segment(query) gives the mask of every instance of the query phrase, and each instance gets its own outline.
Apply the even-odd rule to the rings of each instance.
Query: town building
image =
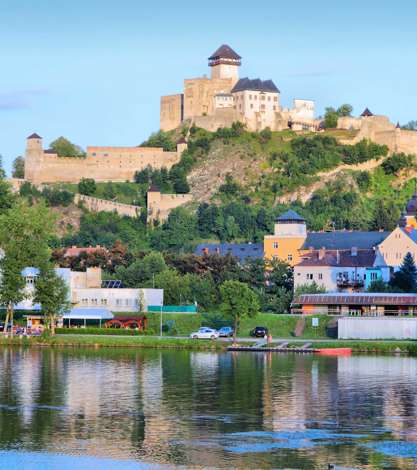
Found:
[[[185,121],[191,122],[195,125],[214,132],[220,127],[230,127],[233,122],[242,122],[249,130],[259,131],[267,127],[275,131],[290,128],[297,130],[317,130],[319,123],[314,117],[315,104],[312,100],[295,99],[293,109],[283,108],[280,103],[280,91],[272,80],[251,79],[247,77],[239,79],[239,69],[243,59],[230,46],[223,44],[208,59],[208,64],[211,70],[210,77],[205,76],[184,80],[184,89],[183,93],[161,97],[160,128],[165,131],[177,128]]]
[[[121,282],[112,280],[110,281],[102,280],[102,273],[101,268],[87,268],[85,272],[81,272],[73,271],[68,268],[56,268],[57,274],[64,280],[68,287],[69,293],[69,301],[72,307],[93,308],[97,308],[101,307],[114,312],[122,312],[147,311],[149,306],[159,306],[163,305],[163,289],[143,288],[123,288]],[[36,277],[40,274],[38,268],[28,267],[23,270],[22,275],[25,279],[25,299],[14,307],[19,310],[39,310],[40,306],[33,303],[33,297],[35,290]]]
[[[234,243],[205,243],[197,245],[197,246],[194,252],[196,255],[201,256],[209,255],[230,256],[237,258],[240,264],[244,264],[248,261],[262,259],[264,254],[262,244],[254,243],[240,243],[242,244]]]
[[[303,285],[310,285],[314,283],[319,286],[324,288],[327,292],[357,292],[365,290],[374,282],[379,280],[385,282],[390,281],[390,269],[387,265],[378,266],[378,258],[375,249],[362,249],[358,250],[355,246],[348,250],[345,249],[329,250],[322,248],[318,250],[311,250],[302,255],[302,259],[298,264],[294,266],[294,290]]]
[[[345,230],[326,232],[308,232],[305,219],[293,210],[289,210],[276,219],[273,235],[266,235],[264,238],[264,255],[266,259],[279,259],[288,263],[292,266],[294,266],[300,263],[304,255],[313,250],[350,250],[353,246],[358,250],[368,250],[376,248],[389,234],[389,232],[375,231],[368,232],[360,231],[349,231]]]

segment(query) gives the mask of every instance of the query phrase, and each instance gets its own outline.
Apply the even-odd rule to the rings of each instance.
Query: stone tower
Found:
[[[217,49],[209,58],[209,65],[211,68],[211,79],[233,79],[232,87],[239,79],[239,67],[241,64],[241,57],[232,49],[227,45],[224,44]]]
[[[36,171],[38,167],[41,163],[43,159],[43,150],[42,137],[35,133],[32,133],[27,139],[26,149],[25,154],[25,180],[36,184]]]

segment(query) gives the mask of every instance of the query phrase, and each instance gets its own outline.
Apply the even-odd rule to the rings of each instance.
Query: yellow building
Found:
[[[266,235],[264,238],[264,256],[266,260],[278,259],[285,261],[292,266],[296,265],[300,260],[300,251],[307,237],[306,223],[304,218],[292,210],[289,210],[276,219],[273,235]]]

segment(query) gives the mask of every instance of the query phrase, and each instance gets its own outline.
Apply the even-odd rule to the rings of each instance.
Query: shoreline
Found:
[[[58,335],[54,337],[18,337],[8,338],[0,336],[0,346],[51,347],[49,348],[62,347],[113,348],[157,349],[226,352],[231,343],[230,341],[195,340],[186,338],[144,336],[76,335]],[[417,341],[409,340],[330,340],[317,338],[312,344],[312,348],[351,348],[353,353],[400,354],[406,354],[412,356],[417,356]],[[289,348],[297,348],[302,343],[292,338],[287,338]],[[250,346],[254,344],[244,340],[238,338],[238,344],[244,346]],[[272,347],[277,345],[278,340],[274,340]],[[278,339],[282,341],[286,339]]]

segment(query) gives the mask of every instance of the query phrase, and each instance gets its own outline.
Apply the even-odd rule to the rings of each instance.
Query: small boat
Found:
[[[352,348],[319,348],[314,351],[316,354],[328,356],[350,356],[352,352]]]

